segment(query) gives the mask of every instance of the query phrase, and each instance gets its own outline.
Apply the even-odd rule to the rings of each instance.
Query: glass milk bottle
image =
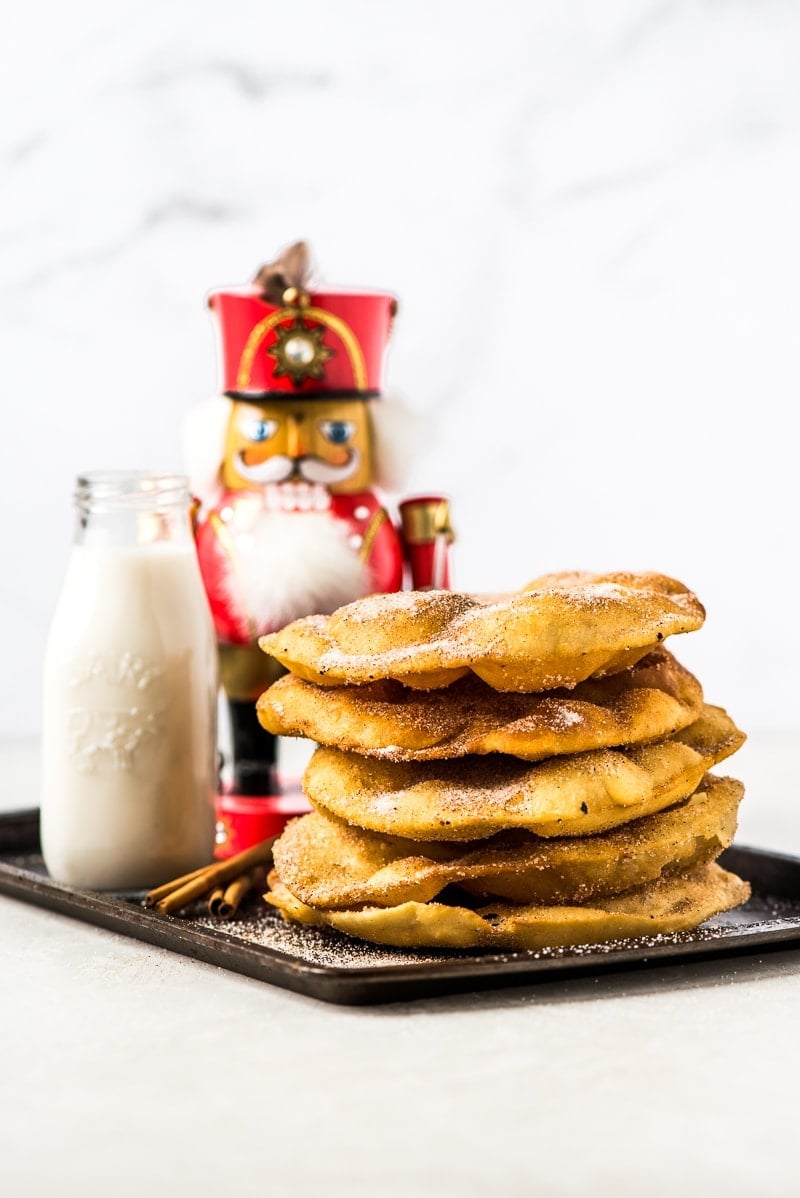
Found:
[[[208,604],[199,571],[191,529],[188,480],[181,476],[101,473],[78,478],[75,500],[78,516],[74,544],[46,645],[43,694],[41,831],[44,861],[54,879],[78,887],[127,890],[151,887],[212,861],[216,780],[216,645]]]

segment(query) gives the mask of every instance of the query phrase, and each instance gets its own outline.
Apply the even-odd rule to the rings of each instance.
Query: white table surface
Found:
[[[0,1024],[2,1028],[0,1186],[12,1198],[138,1198],[271,1195],[580,1195],[795,1196],[800,1194],[800,949],[632,973],[365,1009],[329,1006],[0,896]],[[800,855],[800,814],[795,762],[800,733],[755,733],[726,770],[748,784],[737,841]],[[4,809],[36,805],[37,746],[13,743],[0,746]]]

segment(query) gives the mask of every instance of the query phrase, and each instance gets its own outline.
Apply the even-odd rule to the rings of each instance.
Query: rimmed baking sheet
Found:
[[[720,863],[750,882],[754,893],[747,904],[712,920],[691,932],[560,949],[499,954],[488,951],[411,951],[375,947],[352,939],[332,929],[290,925],[256,897],[235,920],[220,925],[199,906],[186,917],[164,916],[142,908],[137,896],[75,890],[50,879],[40,856],[38,810],[0,815],[0,892],[14,897],[244,975],[329,1002],[345,1004],[380,1003],[586,975],[594,973],[726,956],[800,943],[800,859],[735,845],[720,858]]]

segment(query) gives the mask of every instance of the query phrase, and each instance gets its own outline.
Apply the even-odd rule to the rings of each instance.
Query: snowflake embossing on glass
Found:
[[[166,713],[163,703],[165,673],[164,668],[126,650],[119,654],[101,654],[94,651],[67,664],[67,687],[75,699],[75,705],[67,709],[67,752],[75,758],[77,769],[82,773],[90,773],[103,768],[128,772],[133,770],[136,750],[142,742],[157,735],[161,719]],[[98,712],[81,705],[85,691],[90,695],[100,679],[107,686],[118,691],[118,701],[113,708]],[[137,692],[147,692],[144,702],[137,701]]]

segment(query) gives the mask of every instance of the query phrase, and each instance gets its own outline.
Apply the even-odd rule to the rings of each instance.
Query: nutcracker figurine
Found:
[[[222,836],[233,853],[258,834],[245,828],[244,811],[267,811],[280,792],[274,739],[257,722],[255,700],[282,670],[258,648],[257,638],[307,614],[325,613],[366,594],[400,590],[405,583],[416,589],[448,588],[451,535],[447,500],[438,495],[409,499],[399,505],[400,521],[392,522],[380,494],[397,486],[396,468],[405,448],[383,426],[381,397],[383,358],[397,304],[391,294],[311,288],[308,247],[302,242],[289,247],[277,261],[260,269],[249,287],[213,292],[208,301],[218,327],[222,393],[189,415],[186,441],[187,467],[200,505],[196,527],[197,553],[218,637],[221,684],[231,713],[232,792],[220,795]]]

